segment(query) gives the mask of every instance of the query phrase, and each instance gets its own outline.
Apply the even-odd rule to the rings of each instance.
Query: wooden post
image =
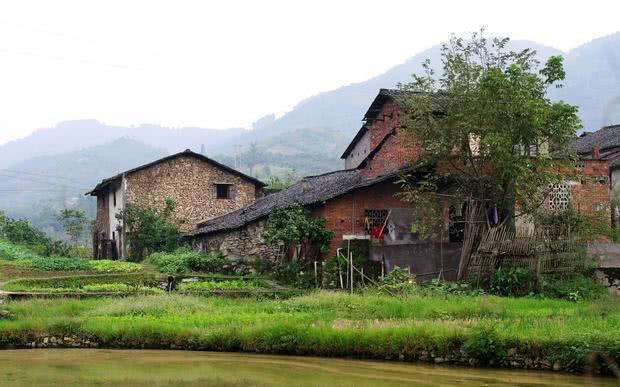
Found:
[[[349,253],[350,271],[350,283],[351,291],[350,289],[351,295],[353,292],[354,284],[353,273],[354,275],[353,268],[353,254],[351,253]]]

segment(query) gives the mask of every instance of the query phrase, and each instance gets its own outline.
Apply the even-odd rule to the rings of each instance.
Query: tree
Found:
[[[80,238],[84,233],[88,222],[84,211],[79,209],[64,209],[59,212],[57,219],[62,226],[65,232],[70,238],[73,244],[77,244]]]
[[[128,241],[129,251],[129,258],[133,261],[140,261],[149,254],[157,252],[171,252],[180,246],[181,241],[180,222],[174,218],[174,212],[176,208],[175,202],[171,199],[167,198],[164,203],[164,207],[160,209],[148,207],[130,203],[121,211],[116,216],[121,223]]]
[[[574,160],[568,146],[581,126],[576,107],[562,102],[552,102],[547,95],[549,87],[560,87],[565,75],[562,56],[551,56],[543,67],[534,57],[536,52],[528,49],[517,52],[508,49],[509,38],[488,40],[482,31],[467,39],[453,37],[442,47],[442,72],[436,76],[428,59],[424,64],[425,74],[414,76],[412,82],[401,86],[405,99],[402,126],[421,155],[416,164],[418,169],[433,169],[434,175],[423,184],[407,184],[403,197],[409,201],[427,203],[436,198],[437,185],[448,182],[451,189],[449,197],[469,204],[467,219],[478,221],[486,214],[485,206],[496,206],[499,212],[507,214],[506,219],[534,213],[542,204],[550,186],[563,178],[563,174]],[[437,212],[427,211],[436,218]]]
[[[308,210],[299,206],[295,206],[284,209],[277,209],[272,212],[267,222],[263,236],[267,243],[274,244],[282,243],[286,246],[295,246],[295,255],[303,260],[305,257],[305,250],[302,250],[302,246],[307,245],[317,246],[322,251],[326,251],[334,234],[325,229],[325,219],[312,217]]]

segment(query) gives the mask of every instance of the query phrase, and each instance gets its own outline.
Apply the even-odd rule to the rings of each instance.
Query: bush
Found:
[[[524,296],[531,292],[534,288],[534,278],[530,270],[522,267],[503,267],[501,265],[491,277],[490,282],[490,291],[494,294],[504,296]]]
[[[241,290],[262,288],[263,287],[260,283],[256,281],[234,280],[224,280],[222,281],[202,281],[186,283],[182,283],[179,287],[179,290],[199,293],[208,292],[215,290]]]
[[[542,281],[542,295],[546,297],[565,299],[572,301],[593,300],[601,297],[608,293],[605,286],[592,278],[581,275],[576,275],[565,278],[547,278]]]
[[[483,365],[497,365],[503,362],[506,357],[506,352],[497,332],[494,327],[486,325],[480,325],[482,326],[475,327],[471,335],[463,344],[463,351],[471,358],[475,359]]]
[[[434,279],[422,285],[422,290],[427,291],[431,293],[448,294],[471,296],[476,296],[485,294],[483,289],[476,288],[472,286],[472,284],[465,282],[451,282]]]
[[[418,288],[415,278],[410,272],[397,266],[396,266],[380,281],[379,290],[385,293],[393,295],[405,295],[414,293]]]

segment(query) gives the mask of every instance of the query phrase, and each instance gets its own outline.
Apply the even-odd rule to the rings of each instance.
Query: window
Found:
[[[231,185],[229,184],[216,184],[216,195],[217,199],[230,199],[231,197]]]
[[[569,182],[565,181],[557,184],[552,185],[551,188],[548,200],[548,206],[550,210],[555,211],[563,211],[568,209],[570,204],[570,187]]]
[[[113,206],[115,207],[117,206],[116,191],[114,191],[113,194]]]
[[[365,218],[365,227],[367,231],[371,231],[374,228],[379,227],[383,227],[384,224],[388,215],[388,210],[366,209],[364,214]]]

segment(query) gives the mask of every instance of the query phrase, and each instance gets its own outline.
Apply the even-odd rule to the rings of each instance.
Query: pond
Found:
[[[309,386],[490,386],[617,386],[615,380],[544,372],[535,372],[458,368],[402,363],[303,357],[201,352],[143,350],[36,349],[32,350],[12,350],[0,351],[0,385],[24,386],[41,385],[87,386]]]

